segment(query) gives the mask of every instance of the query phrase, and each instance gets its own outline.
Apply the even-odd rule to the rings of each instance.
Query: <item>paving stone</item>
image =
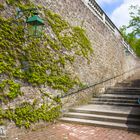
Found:
[[[58,122],[60,123],[54,124],[48,127],[41,130],[42,131],[38,130],[33,132],[30,132],[25,135],[20,135],[18,138],[18,140],[140,140],[140,133],[128,132],[128,131],[112,129],[108,128],[97,127],[91,126],[82,125],[74,124],[64,123]],[[14,138],[10,140],[15,140],[15,138]]]

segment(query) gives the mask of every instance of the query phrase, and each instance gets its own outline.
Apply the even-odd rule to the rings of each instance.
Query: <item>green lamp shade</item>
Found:
[[[26,22],[27,24],[38,25],[44,25],[44,21],[37,15],[33,15],[32,17],[28,18]]]

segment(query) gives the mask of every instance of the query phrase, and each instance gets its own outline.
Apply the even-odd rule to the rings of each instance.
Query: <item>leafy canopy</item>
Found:
[[[140,57],[140,8],[137,4],[137,6],[131,6],[130,9],[130,14],[131,20],[129,21],[129,25],[126,25],[122,26],[120,30],[122,34],[125,39],[132,47],[133,48],[137,55],[138,56]],[[129,29],[129,34],[128,32]]]

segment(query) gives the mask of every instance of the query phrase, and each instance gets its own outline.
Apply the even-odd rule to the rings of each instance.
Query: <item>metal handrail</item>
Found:
[[[94,87],[101,84],[116,78],[121,76],[127,73],[136,69],[139,69],[140,67],[140,66],[138,67],[134,67],[136,68],[130,69],[130,70],[125,72],[121,74],[108,79],[104,80],[100,82],[95,83],[85,87],[77,90],[77,91],[69,93],[68,95],[67,93],[64,95],[58,97],[63,98],[64,98],[75,94],[81,91],[88,89],[92,87]]]

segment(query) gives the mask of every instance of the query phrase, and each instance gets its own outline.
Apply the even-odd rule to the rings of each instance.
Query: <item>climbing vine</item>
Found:
[[[58,15],[57,14],[50,11],[45,11],[47,19],[49,23],[49,24],[52,28],[52,29],[61,43],[66,49],[72,51],[74,48],[75,54],[81,55],[87,58],[88,58],[89,54],[91,54],[93,51],[91,44],[85,33],[85,30],[80,27],[72,27],[69,23],[64,20]]]
[[[49,106],[49,105],[45,103],[40,106],[42,107],[36,107],[35,109],[35,104],[27,103],[29,102],[25,102],[21,104],[14,109],[10,109],[4,110],[0,109],[0,124],[3,124],[4,122],[4,120],[8,119],[10,121],[14,121],[17,126],[20,127],[24,126],[25,128],[29,128],[31,124],[31,123],[35,123],[40,121],[41,120],[48,122],[52,121],[57,118],[58,118],[60,114],[60,110],[61,106],[59,105],[51,106],[53,105]]]
[[[0,83],[0,92],[4,93],[4,91],[6,88],[8,92],[5,94],[1,94],[0,97],[0,101],[4,101],[2,102],[7,103],[9,99],[10,100],[11,100],[15,98],[19,95],[20,95],[24,94],[20,91],[20,84],[13,82],[15,81],[9,80],[4,80],[4,81]]]
[[[69,23],[62,19],[59,15],[52,12],[48,10],[43,10],[46,17],[46,21],[49,27],[53,32],[49,34],[44,33],[41,38],[27,37],[26,33],[23,19],[18,20],[18,21],[13,18],[4,19],[1,15],[0,20],[0,58],[0,76],[3,77],[0,81],[0,101],[6,105],[9,101],[11,102],[16,98],[25,94],[21,92],[22,83],[27,83],[31,86],[40,87],[40,85],[46,85],[54,89],[58,89],[64,92],[66,92],[70,89],[75,85],[80,84],[78,77],[74,77],[70,72],[66,70],[66,65],[69,61],[72,64],[74,61],[76,56],[79,55],[87,60],[89,55],[93,52],[91,44],[86,35],[85,31],[80,27],[72,27]],[[34,103],[32,104],[27,102],[18,106],[14,109],[8,109],[6,110],[0,109],[0,122],[6,119],[14,121],[17,126],[25,126],[27,129],[31,123],[34,123],[40,120],[50,121],[59,116],[60,112],[61,103],[60,98],[55,97],[51,97],[47,94],[39,93],[44,95],[41,97],[46,96],[52,100],[52,104],[44,103],[40,107],[36,107]],[[20,0],[16,1],[16,5],[14,6],[15,0],[6,0],[7,4],[14,7],[18,5],[20,8],[25,9],[34,5],[28,0],[24,1]],[[4,8],[1,3],[0,8]]]
[[[4,5],[0,3],[0,10],[3,10],[4,9]]]

